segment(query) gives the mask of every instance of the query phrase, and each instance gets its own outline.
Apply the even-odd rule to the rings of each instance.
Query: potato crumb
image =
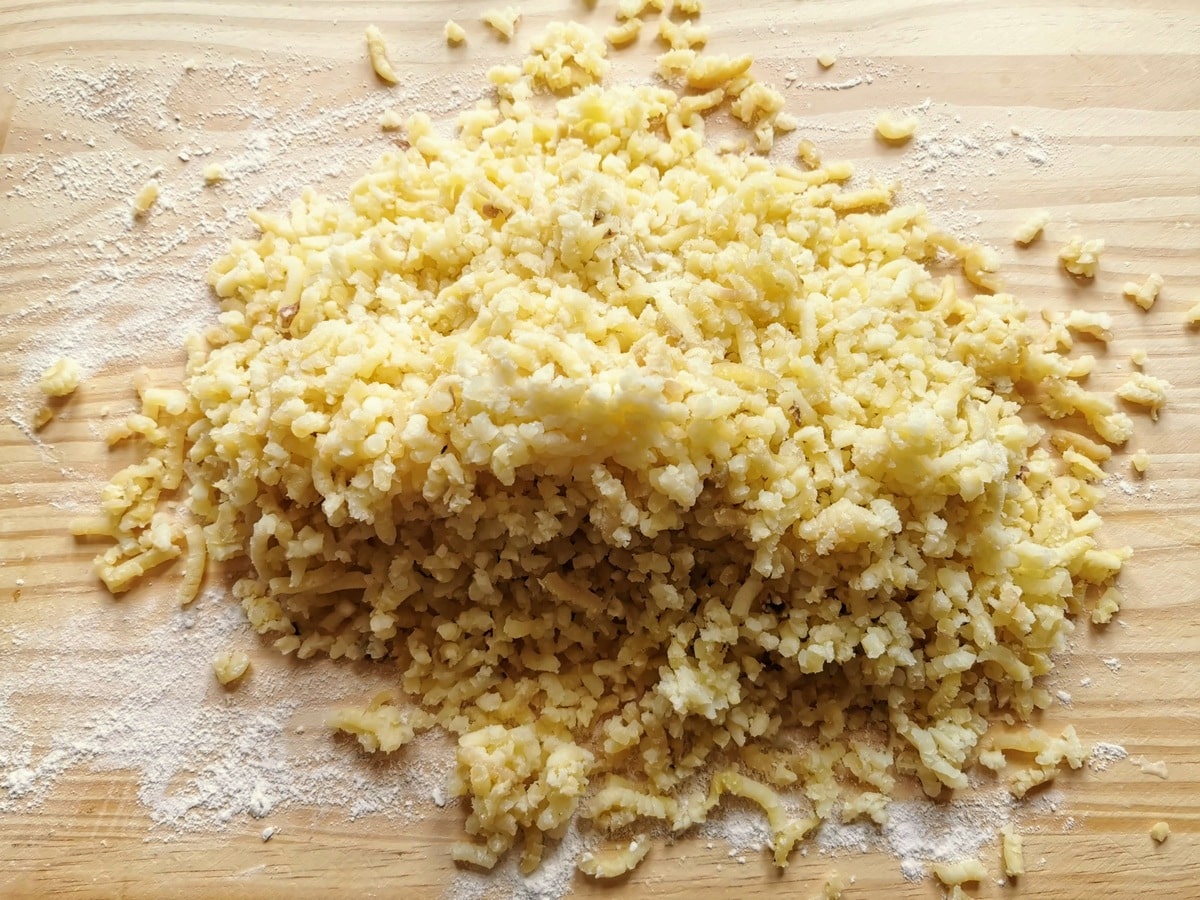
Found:
[[[665,0],[618,0],[615,17],[619,23],[633,19],[639,19],[650,12],[662,12],[665,5]]]
[[[977,859],[972,858],[943,863],[934,862],[932,869],[937,879],[947,886],[953,886],[982,881],[987,878],[987,870],[983,863]]]
[[[1159,821],[1152,826],[1149,833],[1153,840],[1161,845],[1169,836],[1171,832],[1169,824],[1165,821]]]
[[[820,900],[841,900],[846,886],[846,879],[838,872],[832,872],[825,878],[820,896]]]
[[[226,180],[228,176],[226,170],[222,164],[213,162],[206,165],[203,170],[203,177],[206,185],[213,185]]]
[[[388,109],[381,114],[378,121],[381,130],[388,131],[400,130],[404,124],[404,117],[397,111],[393,109]]]
[[[384,36],[378,27],[370,24],[365,30],[365,40],[367,45],[369,60],[374,71],[381,80],[389,84],[397,84],[399,79],[389,59],[387,45]]]
[[[1139,474],[1144,474],[1147,470],[1149,462],[1149,456],[1146,450],[1142,449],[1138,449],[1133,455],[1131,459],[1132,468]]]
[[[79,386],[81,379],[81,371],[77,362],[71,358],[61,357],[41,373],[38,384],[41,393],[49,397],[65,397],[75,392]]]
[[[619,24],[608,28],[605,32],[605,40],[614,47],[624,47],[638,39],[643,22],[638,18],[630,18]]]
[[[917,118],[911,115],[897,117],[893,114],[885,112],[877,118],[875,125],[875,131],[880,138],[889,143],[903,143],[908,141],[915,133],[919,124]]]
[[[1023,839],[1012,824],[1007,824],[1001,828],[1001,852],[1002,866],[1006,877],[1013,878],[1025,874],[1025,867],[1023,849]]]
[[[837,62],[837,55],[831,51],[826,51],[817,56],[817,61],[820,66],[825,69],[829,69]]]
[[[144,217],[160,197],[160,189],[157,180],[151,179],[145,183],[133,198],[132,205],[134,216],[138,218]]]
[[[689,20],[677,22],[669,18],[665,17],[660,20],[658,36],[660,41],[673,49],[686,49],[703,47],[708,41],[710,29],[706,26],[699,25]]]
[[[1186,315],[1186,321],[1189,326],[1193,326],[1200,325],[1200,303],[1195,303],[1188,311]]]
[[[1145,407],[1149,410],[1152,420],[1157,420],[1159,412],[1167,401],[1167,394],[1171,386],[1168,381],[1140,372],[1134,372],[1116,391],[1116,395],[1127,402]]]
[[[1098,463],[1102,463],[1110,459],[1112,455],[1112,449],[1105,444],[1096,442],[1085,436],[1077,433],[1063,430],[1056,430],[1051,433],[1050,440],[1053,447],[1061,452],[1071,449]]]
[[[730,57],[724,54],[699,56],[692,51],[681,51],[677,58],[684,62],[683,73],[687,85],[693,89],[708,90],[728,85],[734,82],[748,71],[754,60],[748,55]],[[660,70],[675,57],[666,54],[659,61]]]
[[[1111,622],[1112,618],[1123,607],[1124,597],[1120,590],[1114,586],[1109,586],[1102,594],[1098,600],[1091,614],[1091,621],[1095,624],[1107,624]]]
[[[1002,751],[991,749],[980,750],[978,757],[979,763],[990,771],[998,772],[1005,768],[1006,764],[1006,760]]]
[[[1017,732],[989,732],[981,745],[984,751],[998,752],[1024,757],[1033,756],[1032,763],[1016,768],[1006,781],[1009,792],[1018,799],[1025,796],[1032,789],[1053,780],[1064,764],[1073,769],[1079,769],[1088,755],[1084,749],[1073,726],[1068,726],[1059,738],[1053,738],[1038,728]],[[1092,559],[1089,564],[1108,571],[1114,571],[1120,567],[1123,554],[1101,554]]]
[[[796,154],[800,162],[810,169],[816,169],[820,167],[821,159],[819,152],[814,142],[808,139],[803,139],[798,142]]]
[[[451,19],[446,21],[444,28],[444,37],[448,44],[453,45],[460,45],[466,42],[467,38],[467,33],[463,26]]]
[[[628,845],[615,852],[603,853],[584,852],[578,862],[579,870],[590,877],[598,879],[617,878],[632,870],[647,856],[651,844],[647,837],[641,836],[629,842]]]
[[[963,275],[968,281],[977,286],[993,292],[999,291],[1003,286],[997,275],[1000,263],[999,254],[992,248],[981,245],[968,245],[962,247],[958,255],[962,263]]]
[[[1067,316],[1064,323],[1068,329],[1075,332],[1088,335],[1104,343],[1108,343],[1113,339],[1112,326],[1113,322],[1110,314],[1103,312],[1092,312],[1074,308]]]
[[[1014,242],[1022,246],[1028,246],[1038,239],[1043,234],[1045,227],[1049,224],[1051,217],[1049,211],[1041,210],[1034,213],[1021,224],[1014,233],[1013,238]]]
[[[481,20],[505,40],[511,40],[515,33],[517,25],[521,15],[520,11],[515,6],[497,7],[486,10]]]
[[[1143,348],[1134,348],[1130,354],[1130,359],[1133,364],[1140,368],[1146,364],[1148,357],[1146,350]]]
[[[217,654],[213,661],[213,671],[216,678],[222,685],[229,686],[243,678],[250,666],[250,658],[243,650],[225,650]]]
[[[34,414],[31,421],[31,425],[35,431],[40,431],[54,419],[54,411],[49,405],[42,405]]]
[[[1085,240],[1081,237],[1075,235],[1059,252],[1058,257],[1065,270],[1073,275],[1090,279],[1095,277],[1098,267],[1100,255],[1104,249],[1106,242],[1102,239],[1093,239]]]
[[[1123,288],[1123,295],[1145,311],[1149,311],[1154,304],[1164,283],[1164,279],[1158,273],[1151,273],[1143,284],[1139,285],[1135,282],[1127,282]]]
[[[701,15],[702,11],[702,0],[673,0],[671,7],[671,12],[684,16],[695,17]]]
[[[410,708],[400,709],[393,705],[396,698],[389,692],[381,692],[364,708],[345,708],[337,711],[329,718],[329,726],[335,730],[354,735],[362,747],[368,752],[390,753],[411,742],[418,732],[430,728],[434,721],[433,717],[423,710]]]

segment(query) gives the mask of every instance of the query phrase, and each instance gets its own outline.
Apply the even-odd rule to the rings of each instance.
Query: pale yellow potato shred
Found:
[[[1149,311],[1156,301],[1164,283],[1162,276],[1157,273],[1151,273],[1144,283],[1128,282],[1123,286],[1123,294],[1144,311]]]
[[[1019,226],[1014,233],[1013,239],[1018,245],[1026,246],[1032,243],[1042,235],[1051,218],[1050,213],[1044,210],[1040,210],[1035,212]]]
[[[389,84],[398,84],[399,78],[390,60],[386,40],[380,29],[374,25],[369,25],[365,30],[364,35],[367,46],[369,60],[378,78]]]
[[[919,124],[916,116],[908,115],[897,117],[894,113],[886,112],[878,117],[875,126],[876,133],[886,141],[899,143],[908,141],[915,133]]]
[[[160,188],[157,179],[151,179],[144,184],[133,197],[132,205],[134,217],[139,218],[146,216],[160,197]]]
[[[987,878],[987,868],[977,859],[973,858],[944,863],[934,863],[932,867],[936,878],[945,885],[952,886],[981,881]]]
[[[1059,250],[1059,260],[1066,271],[1073,275],[1085,278],[1094,278],[1098,269],[1100,256],[1105,248],[1105,241],[1101,239],[1084,239],[1079,236],[1074,236]]]
[[[1068,613],[1088,606],[1129,555],[1097,546],[1100,443],[1059,439],[1081,462],[1070,469],[1021,413],[1036,403],[1055,418],[1080,412],[1105,442],[1128,440],[1130,418],[1079,384],[1076,364],[1041,344],[1040,326],[1011,294],[965,291],[929,266],[947,248],[991,286],[992,255],[943,234],[918,206],[893,206],[890,186],[844,188],[852,168],[834,163],[810,171],[706,147],[704,114],[725,104],[753,130],[778,115],[781,101],[749,76],[750,60],[671,50],[661,70],[704,96],[657,86],[603,86],[605,42],[585,28],[561,24],[539,38],[524,65],[492,70],[496,98],[461,113],[457,137],[440,137],[421,114],[406,122],[407,150],[389,152],[339,201],[309,191],[280,214],[256,213],[257,236],[237,240],[211,269],[220,323],[190,345],[184,391],[140,387],[144,408],[113,437],[144,436],[150,452],[105,489],[102,517],[77,522],[79,532],[116,537],[97,568],[114,591],[191,543],[185,525],[159,506],[162,493],[182,484],[187,516],[202,526],[208,559],[247,565],[234,590],[254,627],[286,654],[391,660],[414,707],[384,698],[334,719],[371,749],[394,751],[434,724],[460,735],[454,790],[468,801],[467,840],[453,851],[459,861],[488,867],[516,847],[526,871],[577,813],[606,830],[657,820],[684,830],[732,793],[764,808],[777,864],[841,802],[844,816],[884,820],[898,773],[914,773],[929,794],[963,787],[994,713],[1024,721],[1050,697],[1036,682],[1073,628]],[[1013,781],[1017,793],[1079,758],[1078,739],[1033,733],[1022,743],[993,743],[991,753],[1033,752],[1035,767]],[[638,862],[640,842],[624,858],[589,857],[598,876]],[[785,788],[806,796],[810,811],[794,818],[777,796]],[[963,862],[948,881],[980,875]]]
[[[219,683],[225,686],[231,686],[238,682],[246,673],[250,666],[250,660],[248,654],[241,650],[226,650],[218,653],[213,662],[214,675]]]
[[[59,398],[68,396],[77,390],[81,381],[81,369],[76,361],[68,357],[61,357],[44,370],[39,379],[38,385],[41,392],[46,396]]]
[[[1005,876],[1013,878],[1023,875],[1026,870],[1024,858],[1023,838],[1011,823],[1001,828],[1001,861]]]

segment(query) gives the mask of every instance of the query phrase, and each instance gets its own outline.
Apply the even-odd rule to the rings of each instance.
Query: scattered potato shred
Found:
[[[58,359],[43,371],[39,380],[39,390],[48,397],[67,397],[78,389],[81,379],[81,369],[76,361],[67,357]]]
[[[660,64],[664,86],[604,86],[606,43],[581,25],[552,25],[521,65],[491,71],[496,97],[460,114],[457,137],[441,137],[422,114],[406,120],[407,150],[388,152],[340,201],[308,191],[281,214],[255,213],[256,237],[237,240],[211,270],[220,323],[192,343],[181,390],[139,385],[143,407],[111,436],[144,438],[149,454],[104,489],[102,516],[77,523],[77,531],[115,539],[96,566],[113,592],[173,557],[248,563],[234,590],[254,627],[287,654],[390,660],[412,705],[385,698],[337,718],[370,749],[394,750],[435,724],[459,735],[456,788],[471,810],[455,858],[488,868],[515,846],[527,872],[577,813],[608,832],[659,822],[684,830],[731,794],[763,807],[777,864],[831,812],[883,822],[897,775],[914,773],[929,794],[968,786],[966,772],[982,749],[1020,794],[1084,755],[1073,732],[1057,738],[1019,725],[1051,699],[1034,681],[1130,553],[1097,545],[1101,442],[1062,430],[1051,448],[1024,410],[1084,421],[1107,443],[1129,440],[1130,417],[1081,385],[1077,364],[1042,344],[1041,328],[1011,294],[968,288],[936,262],[940,250],[960,258],[972,283],[991,287],[995,256],[942,233],[918,206],[894,206],[889,188],[850,186],[851,166],[810,159],[811,171],[705,146],[705,115],[725,104],[760,137],[772,135],[783,100],[748,74],[751,61],[671,49]],[[581,864],[598,876],[626,871],[650,849],[641,837],[612,857],[598,851]],[[984,877],[976,860],[938,871],[947,885]],[[790,815],[777,793],[788,788],[807,799],[806,814]],[[159,501],[179,486],[191,527]],[[375,69],[387,80],[386,49],[368,33]],[[994,738],[989,725],[1006,716],[1020,739]]]
[[[213,664],[214,675],[221,684],[228,686],[238,681],[249,670],[250,662],[248,654],[240,650],[221,651],[214,659]]]
[[[879,136],[886,141],[896,143],[907,142],[915,133],[919,124],[917,118],[911,115],[897,116],[891,113],[884,113],[876,120],[876,131]]]

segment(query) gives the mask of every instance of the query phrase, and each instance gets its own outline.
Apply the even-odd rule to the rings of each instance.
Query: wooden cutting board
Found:
[[[1133,477],[1126,454],[1113,461],[1120,480],[1104,506],[1107,541],[1137,550],[1122,580],[1129,606],[1109,629],[1080,625],[1069,658],[1048,682],[1065,700],[1047,715],[1047,728],[1074,723],[1085,742],[1108,741],[1167,767],[1164,780],[1125,760],[1060,779],[1061,797],[1020,812],[1031,872],[1015,887],[979,886],[983,897],[1200,897],[1200,454],[1200,334],[1185,325],[1185,312],[1200,300],[1200,9],[1195,0],[962,0],[777,0],[752,4],[707,0],[713,51],[755,53],[761,75],[786,87],[790,108],[825,154],[904,181],[908,198],[1000,249],[1010,285],[1033,309],[1075,306],[1112,313],[1116,339],[1083,348],[1098,358],[1093,386],[1111,390],[1130,372],[1129,352],[1144,347],[1147,371],[1172,381],[1171,400],[1156,424],[1139,414],[1133,443],[1151,453],[1146,479]],[[174,332],[209,315],[200,262],[231,233],[244,233],[245,210],[255,202],[281,209],[306,182],[338,190],[389,144],[375,118],[388,105],[445,114],[478,95],[485,66],[517,60],[524,42],[546,22],[567,17],[608,25],[614,2],[525,1],[518,36],[508,45],[482,27],[480,2],[320,2],[0,0],[0,496],[0,761],[0,778],[10,778],[22,745],[36,764],[71,717],[122,699],[133,687],[100,678],[123,643],[166,618],[175,573],[114,603],[99,590],[88,565],[93,549],[67,537],[66,521],[92,501],[104,479],[126,456],[105,449],[98,423],[131,407],[131,374],[142,364],[164,383],[179,376],[183,356]],[[462,810],[430,808],[420,823],[289,805],[272,813],[273,840],[262,840],[263,820],[235,819],[223,830],[180,833],[154,826],[138,796],[139,774],[82,765],[64,770],[38,803],[0,802],[0,896],[175,896],[443,896],[456,879],[446,851],[461,827]],[[666,897],[814,896],[831,870],[855,877],[846,897],[933,897],[932,883],[906,884],[893,856],[800,854],[780,876],[760,853],[738,862],[723,843],[690,836],[663,848],[617,888],[622,894]],[[33,385],[42,364],[63,352],[85,362],[86,384],[40,434],[28,425],[40,402]],[[1074,284],[1055,265],[1056,248],[1073,233],[1108,241],[1099,276],[1091,286]],[[329,705],[364,693],[360,674],[335,668],[324,690],[307,697],[290,724],[318,724]],[[881,148],[870,131],[879,111],[919,107],[921,137],[904,149]],[[403,84],[389,90],[372,78],[361,35],[369,22],[385,30]],[[127,222],[129,196],[158,167],[165,201],[141,227]],[[1166,279],[1160,302],[1146,314],[1121,298],[1122,285],[1154,271]],[[1046,241],[1018,251],[1009,236],[1038,207],[1053,213]],[[645,78],[655,46],[648,34],[618,58],[618,73]],[[44,674],[55,643],[73,648],[79,688]],[[288,677],[289,665],[241,634],[262,679]],[[206,190],[199,172],[212,160],[228,164],[230,185]],[[470,32],[467,47],[447,49],[441,27],[452,15]],[[1171,824],[1171,839],[1156,847],[1146,832],[1160,818]],[[249,689],[223,701],[253,706],[260,695]],[[839,60],[826,72],[815,57],[829,49]],[[183,316],[172,292],[197,298]],[[576,879],[580,896],[605,890]]]

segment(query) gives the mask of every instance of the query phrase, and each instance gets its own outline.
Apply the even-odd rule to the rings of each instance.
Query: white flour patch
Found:
[[[1129,756],[1125,748],[1119,744],[1100,742],[1094,744],[1088,761],[1089,768],[1096,772],[1104,772],[1114,763],[1125,759]]]
[[[1110,492],[1118,492],[1125,497],[1139,499],[1147,502],[1156,500],[1160,490],[1158,486],[1151,482],[1143,481],[1135,482],[1125,477],[1115,474],[1111,474],[1103,480],[1103,486]]]
[[[918,199],[961,236],[978,239],[978,229],[983,223],[982,208],[996,201],[1000,176],[1014,172],[1025,176],[1051,162],[1055,153],[1049,137],[1031,132],[1018,139],[1012,136],[1010,129],[989,122],[967,123],[946,104],[934,104],[929,99],[906,111],[916,114],[920,121],[917,132],[896,166],[889,171],[904,184],[905,193]]]
[[[820,852],[836,854],[849,852],[862,853],[879,848],[881,844],[880,830],[872,823],[861,822],[843,823],[830,820],[822,824],[815,836],[814,842]]]
[[[979,792],[973,799],[941,803],[919,800],[894,802],[889,808],[889,822],[881,831],[888,850],[901,861],[901,870],[906,878],[913,878],[924,869],[924,863],[952,861],[977,856],[981,849],[995,841],[998,830],[1012,819],[1017,804],[1006,791]]]
[[[1065,794],[1059,789],[1047,789],[1034,794],[1031,799],[1026,799],[1025,806],[1036,815],[1043,816],[1058,814],[1065,803]]]
[[[578,875],[575,862],[587,847],[578,830],[576,822],[572,820],[560,841],[548,841],[540,867],[528,876],[522,875],[518,868],[519,853],[510,853],[490,872],[485,873],[466,868],[458,869],[453,880],[442,896],[446,900],[500,900],[558,900],[571,894]]]
[[[761,810],[733,801],[728,801],[721,808],[713,811],[708,821],[698,826],[697,835],[703,838],[716,838],[729,845],[730,855],[735,856],[746,853],[757,853],[771,844],[771,830]]]
[[[319,728],[307,742],[296,737],[292,722],[304,712],[301,704],[332,693],[327,665],[295,665],[281,658],[257,668],[236,692],[220,689],[211,673],[211,661],[219,650],[255,644],[238,606],[210,593],[191,612],[171,611],[164,624],[146,628],[148,610],[129,607],[95,609],[72,618],[61,630],[20,635],[22,657],[32,661],[21,670],[6,668],[0,675],[0,788],[0,813],[32,810],[43,804],[59,780],[72,769],[136,773],[138,797],[152,822],[167,829],[159,835],[222,827],[238,819],[265,818],[284,806],[312,806],[341,811],[349,818],[370,814],[417,820],[422,810],[402,804],[405,797],[429,796],[430,786],[444,783],[452,755],[440,746],[432,756],[415,745],[406,749],[403,762],[383,763],[365,758],[355,747]],[[33,730],[21,725],[20,709],[47,695],[63,699],[53,728]],[[50,736],[45,747],[33,735],[46,730]]]

